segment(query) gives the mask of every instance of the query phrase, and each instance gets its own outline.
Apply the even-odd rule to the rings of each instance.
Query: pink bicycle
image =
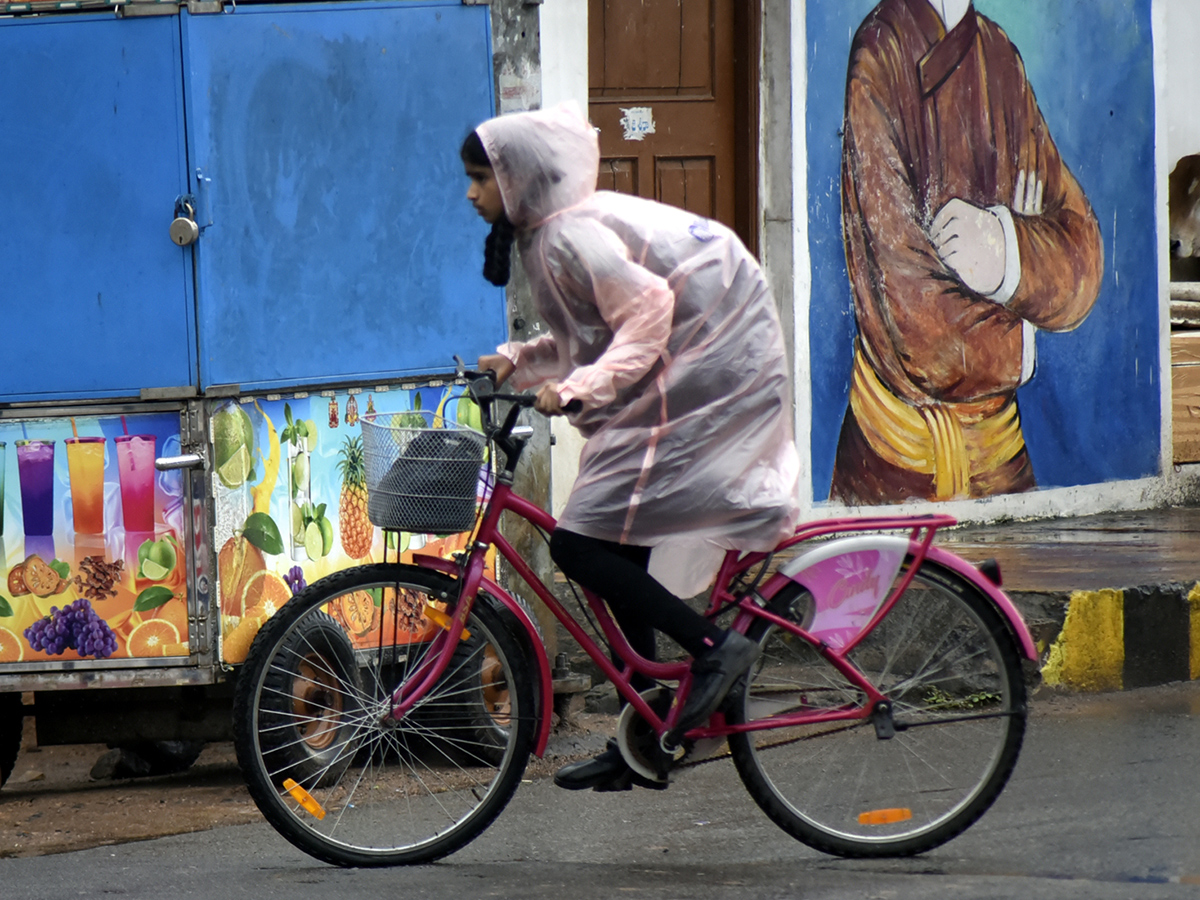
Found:
[[[802,526],[772,554],[728,552],[712,590],[707,614],[760,642],[762,657],[705,726],[689,731],[679,747],[662,746],[691,683],[688,661],[650,662],[633,653],[600,599],[587,593],[578,605],[603,640],[595,641],[499,531],[502,514],[517,515],[548,534],[554,518],[513,492],[512,480],[530,431],[514,426],[531,397],[497,394],[488,376],[460,371],[481,408],[484,435],[465,429],[364,426],[372,521],[398,531],[441,533],[474,529],[473,538],[456,560],[417,554],[412,565],[388,562],[352,568],[321,579],[300,592],[263,626],[237,679],[234,708],[237,755],[252,795],[267,820],[290,842],[320,860],[351,867],[425,863],[464,847],[496,818],[513,795],[532,753],[542,755],[551,729],[552,672],[538,627],[524,602],[487,575],[490,547],[531,587],[628,702],[618,722],[618,741],[629,764],[647,779],[672,780],[692,766],[728,754],[750,795],[777,825],[812,848],[847,857],[909,855],[943,844],[974,823],[996,799],[1014,768],[1025,731],[1026,697],[1022,660],[1037,658],[1032,639],[990,565],[980,569],[931,544],[937,530],[955,521],[944,515],[827,520]],[[478,504],[479,471],[490,440],[496,475]],[[640,694],[629,685],[634,672],[654,678],[657,686]],[[498,401],[512,404],[505,415],[492,417]],[[606,642],[623,663],[614,666]]]

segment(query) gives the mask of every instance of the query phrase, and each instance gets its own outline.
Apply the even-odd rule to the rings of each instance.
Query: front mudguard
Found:
[[[489,578],[481,577],[480,590],[499,601],[515,617],[524,630],[517,638],[524,638],[537,669],[537,703],[538,731],[533,753],[540,758],[544,753],[551,729],[553,708],[553,683],[551,665],[538,627],[523,604]],[[414,565],[454,577],[460,574],[460,568],[454,561],[423,554],[413,554]]]

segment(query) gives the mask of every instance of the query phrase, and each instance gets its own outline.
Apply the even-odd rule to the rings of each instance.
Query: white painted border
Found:
[[[1167,154],[1168,129],[1166,95],[1170,82],[1167,63],[1167,0],[1152,0],[1151,14],[1155,92],[1156,233],[1160,236],[1158,256],[1160,369],[1160,475],[1139,479],[1062,488],[1046,488],[1027,493],[939,503],[917,502],[876,507],[850,507],[836,502],[813,500],[810,429],[812,413],[811,370],[807,356],[809,307],[811,302],[811,262],[808,251],[807,216],[806,91],[806,0],[792,0],[793,144],[794,175],[795,277],[794,285],[796,362],[795,366],[796,430],[802,461],[801,506],[808,518],[881,511],[897,514],[942,512],[966,522],[989,522],[1009,518],[1024,519],[1068,517],[1112,511],[1128,511],[1193,502],[1200,487],[1200,464],[1176,468],[1173,464],[1170,337],[1167,187],[1169,170]]]
[[[810,347],[811,263],[808,231],[807,114],[806,0],[792,0],[790,20],[791,25],[792,163],[793,283],[792,287],[793,317],[793,381],[795,412],[794,422],[800,460],[800,505],[803,516],[813,509],[811,426],[813,413],[812,402]]]
[[[1170,317],[1168,183],[1169,172],[1168,149],[1168,115],[1171,108],[1166,100],[1170,81],[1167,60],[1168,33],[1165,0],[1152,0],[1151,29],[1153,45],[1153,71],[1155,90],[1155,108],[1156,226],[1158,257],[1160,364],[1159,370],[1161,421],[1160,470],[1168,482],[1173,474],[1173,425],[1170,329]]]

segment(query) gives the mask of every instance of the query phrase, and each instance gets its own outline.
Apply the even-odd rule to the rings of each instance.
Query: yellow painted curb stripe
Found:
[[[1188,595],[1190,636],[1189,641],[1189,670],[1191,679],[1200,678],[1200,581],[1192,587]]]
[[[1062,630],[1052,646],[1042,673],[1043,683],[1083,691],[1121,690],[1123,685],[1124,651],[1124,594],[1122,590],[1105,589],[1097,591],[1072,591]],[[1197,629],[1192,628],[1191,663],[1194,678],[1200,656]],[[1197,621],[1199,598],[1191,607],[1192,621]]]

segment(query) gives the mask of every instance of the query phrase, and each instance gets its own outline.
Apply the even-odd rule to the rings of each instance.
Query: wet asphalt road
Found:
[[[81,897],[228,900],[236,898],[485,898],[726,898],[956,898],[1120,898],[1200,897],[1200,684],[1184,684],[1117,694],[1038,701],[1014,780],[990,812],[967,833],[923,857],[895,861],[843,861],[815,853],[777,830],[748,798],[728,761],[699,767],[667,791],[608,795],[564,793],[547,781],[522,785],[513,802],[488,832],[467,848],[435,865],[394,870],[342,870],[319,864],[295,850],[262,823],[50,857],[0,860],[0,899],[15,900]]]

